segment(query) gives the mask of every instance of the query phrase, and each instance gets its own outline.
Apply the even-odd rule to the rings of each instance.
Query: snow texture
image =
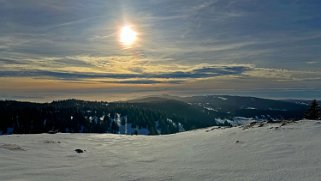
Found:
[[[15,180],[29,180],[35,181],[52,180],[56,181],[63,180],[73,181],[86,180],[254,180],[288,180],[292,181],[299,180],[311,181],[320,180],[321,176],[321,122],[303,120],[298,122],[285,124],[277,123],[257,126],[253,123],[249,126],[228,128],[215,127],[180,133],[173,135],[151,136],[135,136],[104,134],[60,134],[18,135],[0,136],[0,181]]]

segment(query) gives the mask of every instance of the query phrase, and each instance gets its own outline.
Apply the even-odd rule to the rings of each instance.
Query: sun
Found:
[[[126,47],[129,47],[133,45],[137,39],[137,33],[131,26],[127,25],[126,25],[121,28],[119,36],[119,40],[122,45]]]

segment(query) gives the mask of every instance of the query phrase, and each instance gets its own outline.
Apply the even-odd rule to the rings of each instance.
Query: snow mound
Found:
[[[292,180],[319,180],[321,176],[321,123],[317,121],[302,120],[294,123],[271,123],[257,124],[253,123],[248,126],[228,128],[215,127],[180,133],[174,135],[152,136],[134,136],[103,134],[56,134],[22,135],[0,136],[0,180],[34,180],[120,180]],[[21,148],[25,151],[15,151],[20,149]]]

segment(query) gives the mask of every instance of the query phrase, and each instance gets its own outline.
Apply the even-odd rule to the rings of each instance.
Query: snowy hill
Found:
[[[321,121],[303,121],[285,124],[277,123],[278,124],[261,123],[241,127],[225,128],[213,127],[171,135],[155,136],[132,136],[105,134],[56,134],[20,135],[0,136],[0,181],[13,180],[91,180],[292,180],[319,180],[321,176]]]

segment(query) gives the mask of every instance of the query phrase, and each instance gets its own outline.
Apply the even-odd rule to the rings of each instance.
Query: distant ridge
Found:
[[[237,96],[221,95],[193,96],[189,97],[178,97],[166,95],[160,96],[152,96],[120,102],[86,101],[73,99],[56,101],[49,103],[38,103],[11,101],[0,101],[0,134],[15,133],[42,133],[54,130],[61,132],[109,133],[132,134],[151,134],[151,135],[176,133],[182,131],[208,127],[211,126],[229,126],[241,124],[255,120],[259,121],[280,120],[298,120],[303,118],[304,112],[308,109],[308,104],[304,101],[295,100],[297,101],[276,100]]]

